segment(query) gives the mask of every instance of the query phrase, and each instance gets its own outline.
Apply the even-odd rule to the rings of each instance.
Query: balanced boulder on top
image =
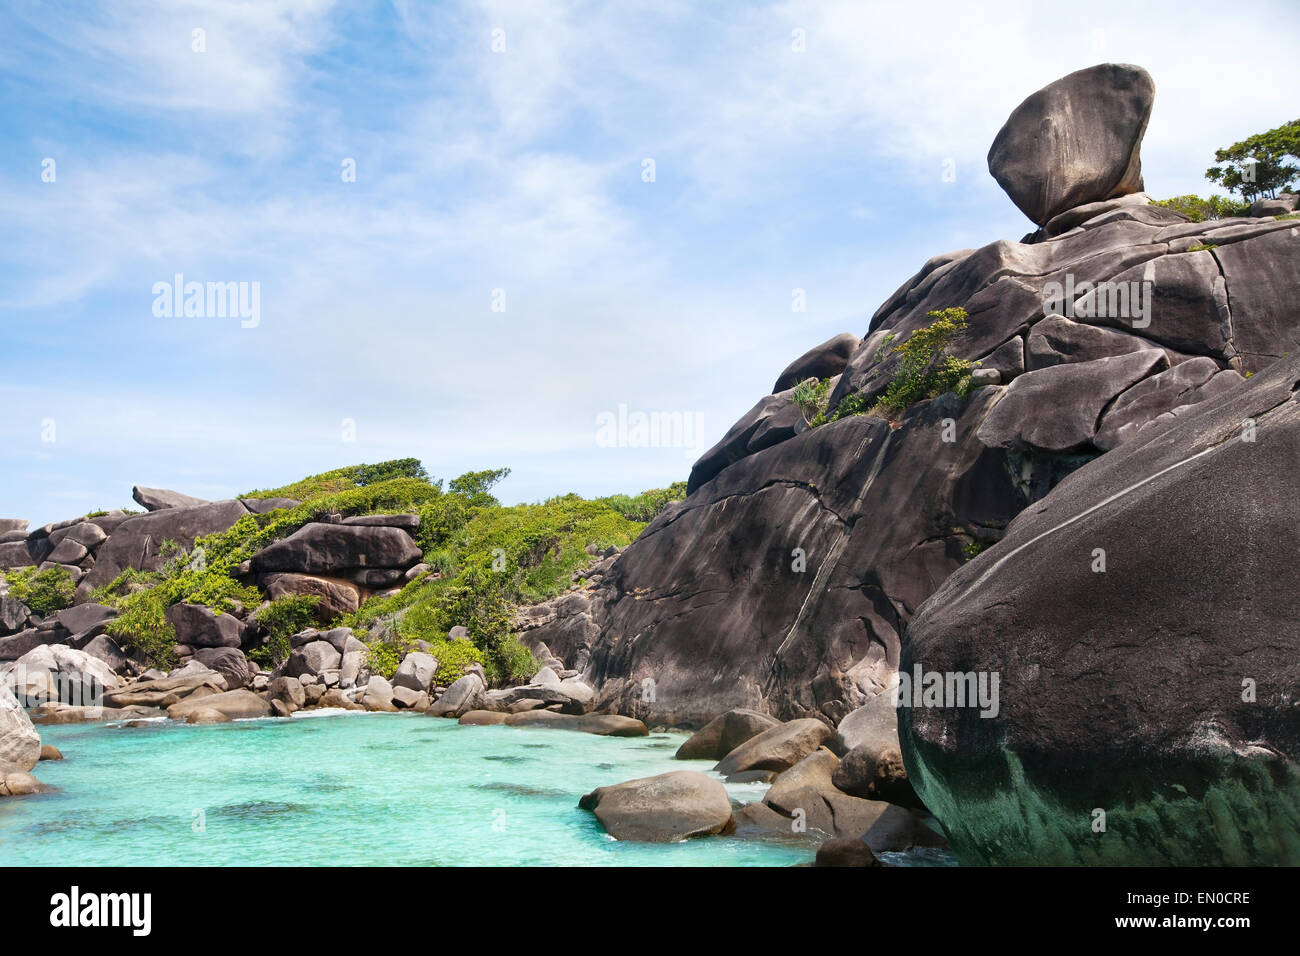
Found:
[[[1143,189],[1139,149],[1153,106],[1154,84],[1147,71],[1128,64],[1102,64],[1064,76],[1031,95],[1015,109],[998,134],[988,155],[988,170],[1016,204],[1035,224],[1044,225],[1057,214],[1081,205],[1139,192]]]

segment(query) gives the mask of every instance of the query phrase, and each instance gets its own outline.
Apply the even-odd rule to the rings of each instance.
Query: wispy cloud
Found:
[[[1219,8],[1183,3],[1045,9],[1041,4],[899,6],[891,3],[484,2],[479,4],[125,1],[111,5],[19,2],[0,13],[0,91],[8,122],[1,133],[0,396],[9,412],[0,430],[12,467],[0,471],[0,513],[58,519],[71,500],[118,501],[133,482],[182,483],[191,494],[228,493],[356,460],[418,453],[438,474],[508,463],[507,498],[637,489],[685,476],[686,450],[596,448],[595,416],[618,406],[699,413],[716,439],[798,352],[840,330],[862,331],[874,307],[930,254],[1025,233],[1026,222],[986,175],[983,156],[1000,123],[1024,96],[1062,73],[1105,59],[1139,62],[1156,76],[1157,102],[1143,157],[1150,189],[1163,195],[1198,189],[1214,147],[1288,119],[1299,70],[1289,48],[1300,16],[1287,4],[1256,6],[1256,21],[1275,23],[1238,49],[1223,43]],[[255,330],[221,319],[155,319],[150,309],[153,283],[179,272],[194,280],[260,282],[263,320]],[[1214,81],[1186,68],[1187,50],[1214,50]],[[39,443],[44,418],[59,420],[59,443]],[[57,161],[57,182],[41,181],[43,158]],[[342,419],[356,421],[358,441],[341,441]],[[808,311],[791,311],[793,289],[805,291]],[[940,178],[944,160],[955,162],[956,182]]]

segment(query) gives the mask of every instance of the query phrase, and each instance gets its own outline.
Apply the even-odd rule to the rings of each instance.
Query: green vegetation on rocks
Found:
[[[291,635],[303,631],[314,623],[320,598],[316,595],[285,594],[259,608],[252,616],[253,621],[267,630],[268,634],[265,645],[250,652],[250,659],[269,667],[277,666],[289,657]]]
[[[41,570],[31,567],[5,569],[2,573],[8,584],[8,596],[22,603],[42,617],[70,607],[74,599],[75,585],[69,572],[62,567],[54,566]]]
[[[1210,221],[1228,218],[1245,216],[1249,214],[1251,202],[1213,195],[1207,198],[1203,198],[1196,195],[1188,194],[1154,202],[1153,205],[1173,209],[1194,222]]]
[[[892,334],[885,337],[876,355],[877,363],[896,353],[901,358],[898,368],[886,389],[873,404],[860,392],[851,393],[842,399],[832,413],[828,411],[830,382],[809,378],[793,389],[792,400],[799,408],[806,422],[813,427],[854,415],[868,414],[893,420],[918,402],[952,392],[964,399],[968,393],[973,362],[950,355],[945,350],[952,339],[967,327],[967,313],[962,307],[928,311],[926,316],[935,320],[930,325],[916,330],[903,343],[895,345],[896,336]]]
[[[230,614],[257,608],[265,602],[259,590],[239,577],[240,566],[267,545],[327,516],[414,513],[421,519],[413,535],[431,569],[394,593],[372,597],[358,611],[332,623],[352,626],[371,646],[371,663],[379,673],[390,674],[419,640],[434,646],[440,665],[438,681],[451,680],[477,662],[491,679],[529,677],[536,666],[529,651],[510,633],[515,607],[552,598],[571,586],[574,573],[593,560],[591,552],[629,544],[664,507],[684,496],[684,483],[635,495],[591,500],[568,494],[539,503],[505,507],[490,493],[509,469],[472,472],[444,484],[430,478],[417,459],[402,460],[337,469],[275,489],[252,492],[245,497],[287,497],[302,501],[296,507],[240,517],[228,530],[201,538],[187,550],[182,542],[157,572],[128,571],[91,595],[92,599],[116,607],[119,612],[108,631],[129,649],[142,651],[153,664],[168,665],[176,636],[166,619],[167,608],[179,602],[199,603]],[[267,642],[249,655],[263,665],[274,665],[288,654],[288,636],[313,623],[313,600],[282,597],[254,612],[253,620],[268,632]],[[448,641],[448,631],[457,625],[467,628],[469,641]]]

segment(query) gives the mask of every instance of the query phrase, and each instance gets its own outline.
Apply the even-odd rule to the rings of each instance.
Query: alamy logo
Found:
[[[682,448],[691,451],[698,450],[703,432],[702,413],[696,412],[630,411],[627,403],[619,403],[617,412],[603,411],[596,416],[596,445],[603,448]]]
[[[1052,281],[1042,287],[1044,315],[1058,314],[1068,318],[1114,318],[1129,319],[1133,328],[1147,328],[1151,322],[1152,293],[1154,282],[1149,276],[1151,270],[1147,270],[1142,281],[1122,282],[1105,281],[1097,283],[1085,281],[1076,284],[1074,275],[1067,272],[1064,283]]]
[[[260,323],[260,281],[207,282],[185,281],[183,275],[177,273],[172,282],[162,281],[153,284],[152,292],[155,297],[152,308],[154,316],[160,318],[241,318],[241,328],[256,328]]]
[[[136,937],[148,936],[151,931],[151,893],[83,893],[74,884],[68,893],[59,893],[51,896],[50,926],[61,928],[96,927],[130,927]]]
[[[995,718],[1000,710],[999,692],[1000,674],[996,672],[925,672],[919,663],[914,665],[912,674],[900,671],[897,675],[894,700],[897,707],[936,708],[979,708],[981,718]]]

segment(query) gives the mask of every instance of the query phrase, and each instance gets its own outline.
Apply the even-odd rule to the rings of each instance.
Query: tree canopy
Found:
[[[1211,166],[1206,172],[1207,179],[1249,200],[1265,197],[1272,198],[1289,187],[1300,173],[1300,167],[1286,159],[1300,159],[1300,120],[1295,120],[1271,130],[1253,135],[1226,148],[1216,150],[1215,158],[1218,165]]]

